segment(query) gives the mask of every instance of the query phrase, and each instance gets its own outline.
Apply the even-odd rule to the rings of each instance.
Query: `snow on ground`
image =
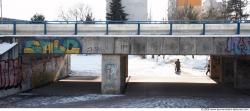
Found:
[[[156,56],[156,54],[154,59],[151,58],[151,55],[147,55],[145,60],[144,58],[143,60],[140,56],[129,56],[129,66],[128,64],[129,70],[129,75],[132,76],[143,76],[141,75],[148,76],[167,76],[174,77],[179,75],[176,75],[174,70],[175,66],[174,62],[178,59],[180,59],[181,65],[181,69],[187,73],[190,73],[197,76],[198,75],[204,75],[205,71],[206,71],[206,67],[209,57],[210,56],[194,56],[194,58],[191,57],[193,56],[176,56],[166,55],[164,59],[163,56]],[[70,75],[77,76],[100,76],[101,74],[101,55],[72,55],[71,58],[71,66],[72,74]]]
[[[4,43],[0,43],[0,55],[4,53],[9,50],[16,45],[18,44],[16,43],[10,43],[2,42]]]
[[[0,101],[0,106],[7,106],[9,105],[17,107],[38,107],[51,105],[58,104],[63,104],[79,102],[90,101],[97,100],[101,100],[110,98],[114,97],[123,96],[121,95],[111,95],[93,94],[86,94],[88,95],[76,96],[49,96],[45,97],[41,96],[31,96],[31,95],[26,97],[26,99],[20,99],[20,97],[15,97],[9,98],[7,98],[12,100],[5,101]],[[30,99],[27,99],[28,98]],[[16,104],[13,104],[14,103]]]
[[[71,75],[74,76],[100,76],[101,74],[101,55],[86,55],[80,54],[82,55],[78,54],[80,55],[71,55],[71,71],[72,71]]]

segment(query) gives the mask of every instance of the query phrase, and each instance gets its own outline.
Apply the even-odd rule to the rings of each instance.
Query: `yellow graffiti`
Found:
[[[77,54],[81,52],[81,48],[78,46],[80,46],[77,42],[73,41],[73,44],[71,39],[71,43],[64,42],[60,44],[60,41],[58,40],[53,40],[52,42],[50,41],[46,41],[40,40],[42,41],[37,40],[33,40],[31,41],[27,41],[23,50],[25,54],[26,52],[27,54],[34,53],[43,53],[47,54],[54,53],[64,53],[73,54]]]
[[[33,49],[31,48],[24,48],[24,53],[30,54],[28,53],[34,53]]]
[[[69,54],[73,54],[80,53],[80,48],[72,48],[71,50],[67,49],[65,53]]]

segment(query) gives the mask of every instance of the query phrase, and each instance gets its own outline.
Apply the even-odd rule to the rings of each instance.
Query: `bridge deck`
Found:
[[[19,42],[20,49],[21,49],[19,53],[34,54],[32,53],[45,54],[123,54],[127,55],[150,54],[178,55],[250,55],[250,37],[246,35],[184,35],[122,35],[87,35],[83,36],[77,35],[66,35],[62,36],[54,35],[6,35],[2,35],[0,40],[14,40]]]
[[[233,35],[237,34],[246,35],[250,34],[250,24],[248,23],[210,23],[203,22],[197,23],[170,23],[166,22],[154,23],[146,23],[138,21],[139,22],[128,22],[120,24],[110,24],[107,22],[102,23],[98,23],[93,22],[93,24],[79,23],[62,23],[58,22],[54,23],[54,22],[49,23],[45,22],[40,24],[20,23],[0,24],[0,35]]]

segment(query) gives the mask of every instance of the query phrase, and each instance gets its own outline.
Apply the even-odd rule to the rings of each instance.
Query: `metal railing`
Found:
[[[216,20],[172,20],[168,21],[40,21],[36,22],[32,21],[0,21],[1,24],[0,25],[8,24],[12,24],[13,26],[13,33],[11,34],[16,35],[17,33],[17,24],[42,24],[43,26],[43,34],[46,35],[48,34],[48,28],[47,26],[51,24],[74,24],[74,35],[78,35],[78,29],[79,31],[78,25],[83,24],[87,24],[92,25],[101,24],[106,25],[105,28],[105,34],[108,35],[109,35],[110,31],[110,25],[119,24],[132,24],[137,25],[137,29],[136,33],[137,35],[141,35],[141,25],[148,24],[159,24],[168,25],[169,27],[169,33],[168,31],[167,35],[172,35],[173,33],[173,25],[180,24],[198,24],[202,25],[202,33],[199,35],[206,35],[206,29],[207,25],[212,24],[235,24],[237,25],[236,29],[235,34],[240,34],[241,32],[241,24],[250,24],[250,20],[234,21]],[[250,31],[250,26],[249,29]],[[1,31],[0,33],[1,35]]]

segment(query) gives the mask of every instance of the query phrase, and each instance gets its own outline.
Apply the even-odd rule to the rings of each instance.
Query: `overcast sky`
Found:
[[[74,7],[76,4],[81,3],[88,4],[92,9],[95,19],[96,20],[105,20],[106,8],[106,0],[2,0],[3,2],[3,15],[4,17],[20,19],[26,20],[30,20],[30,19],[35,13],[39,13],[45,15],[47,21],[48,20],[58,20],[58,16],[60,8],[61,7],[67,9],[71,7]],[[161,20],[164,18],[162,17],[167,17],[167,1],[169,0],[148,0],[148,12],[151,12],[152,18],[152,20]]]
[[[47,21],[48,20],[57,20],[58,18],[58,13],[61,7],[66,9],[70,7],[74,7],[77,3],[85,3],[89,5],[92,8],[94,16],[95,16],[96,20],[103,19],[105,19],[106,8],[106,4],[105,0],[3,0],[3,16],[5,17],[21,19],[29,20],[35,13],[39,13],[45,15]]]
[[[82,3],[87,4],[91,7],[95,18],[95,20],[105,20],[106,6],[106,1],[104,0],[3,0],[3,16],[5,17],[21,19],[30,20],[30,19],[35,13],[39,13],[45,15],[47,21],[48,20],[58,20],[58,13],[61,7],[66,9],[73,6],[78,3]],[[149,0],[148,11],[151,10],[152,18],[154,20],[162,20],[163,16],[167,16],[167,1],[169,0]]]

